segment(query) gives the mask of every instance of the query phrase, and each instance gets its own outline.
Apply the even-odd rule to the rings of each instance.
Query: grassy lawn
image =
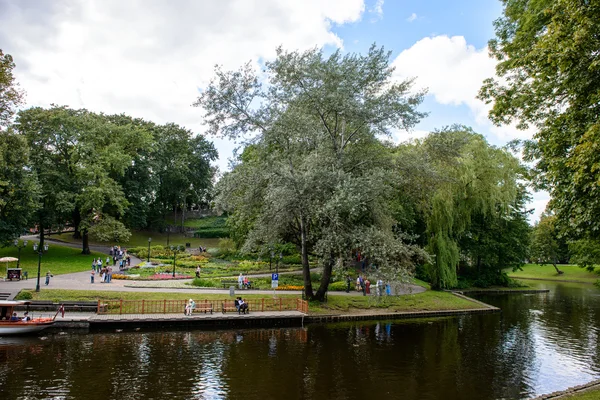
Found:
[[[439,292],[427,291],[427,292],[411,295],[378,298],[374,296],[369,297],[357,296],[329,295],[327,303],[311,302],[309,307],[310,313],[321,314],[362,313],[366,311],[387,312],[414,311],[426,311],[479,308],[478,304],[463,299],[446,292]],[[28,290],[22,291],[20,295],[26,292],[31,293],[33,300],[72,301],[122,300],[183,300],[191,297],[197,300],[210,300],[231,299],[228,294],[189,293],[151,292],[126,292],[75,290],[45,289],[38,293]],[[244,294],[243,298],[252,299],[270,298],[270,295],[258,294]],[[299,298],[300,295],[277,292],[277,297],[286,298]]]
[[[481,308],[481,306],[473,302],[458,297],[446,292],[427,291],[422,293],[411,295],[383,297],[367,296],[343,296],[329,295],[327,303],[310,302],[310,313],[324,314],[351,313],[369,309],[390,312],[413,311],[461,310],[466,309]]]
[[[574,394],[564,397],[565,399],[578,400],[595,400],[600,399],[600,389],[593,389],[587,391],[575,394]]]
[[[170,245],[183,245],[186,243],[190,243],[192,247],[197,247],[201,245],[208,248],[213,248],[218,247],[218,243],[220,239],[210,238],[199,238],[187,237],[180,233],[173,233],[169,235],[166,233],[139,231],[132,231],[132,235],[129,242],[121,245],[127,247],[144,246],[148,246],[148,238],[152,237],[152,245],[166,245],[168,237]],[[67,232],[60,234],[54,234],[48,237],[50,238],[72,243],[81,243],[81,239],[74,239],[71,232]],[[94,241],[90,237],[90,244],[109,247],[112,243]]]
[[[548,280],[569,281],[573,281],[591,283],[595,283],[600,277],[597,272],[590,272],[575,265],[559,265],[558,268],[565,273],[559,275],[552,265],[525,264],[523,267],[523,271],[506,271],[509,277],[517,279],[520,278],[532,278]]]
[[[50,245],[49,250],[43,254],[41,262],[41,274],[43,278],[48,270],[53,274],[61,274],[85,271],[91,269],[92,259],[100,257],[107,257],[101,253],[92,252],[90,255],[82,255],[80,249],[54,245]],[[33,250],[31,241],[27,247],[21,250],[21,258],[20,267],[27,271],[30,279],[37,276],[38,256]],[[10,256],[16,258],[18,254],[17,248],[11,247],[0,248],[0,257]],[[0,276],[6,276],[6,263],[0,263]],[[8,267],[16,267],[16,262],[8,263]]]

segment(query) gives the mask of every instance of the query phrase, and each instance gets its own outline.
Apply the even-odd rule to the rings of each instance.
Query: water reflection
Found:
[[[290,329],[132,333],[50,336],[45,341],[38,338],[0,338],[0,399],[165,399],[346,399],[369,398],[438,399],[518,399],[562,389],[600,377],[598,341],[598,324],[600,320],[600,298],[595,288],[572,285],[550,285],[551,294],[486,296],[480,299],[502,308],[501,314],[414,321],[392,321],[314,325],[306,329]]]

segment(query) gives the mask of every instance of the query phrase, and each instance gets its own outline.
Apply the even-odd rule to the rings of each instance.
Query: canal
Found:
[[[600,290],[592,286],[562,283],[533,283],[534,287],[551,289],[548,294],[517,294],[481,296],[477,298],[501,308],[503,313],[413,321],[389,321],[312,325],[305,328],[257,330],[203,331],[177,331],[50,335],[44,338],[0,338],[0,399],[99,399],[370,399],[519,399],[563,389],[600,378],[600,353],[598,346],[600,319]]]

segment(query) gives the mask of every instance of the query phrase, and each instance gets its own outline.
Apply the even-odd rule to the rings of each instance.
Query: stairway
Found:
[[[0,291],[0,301],[12,300],[14,297],[14,295],[10,292],[6,292]]]

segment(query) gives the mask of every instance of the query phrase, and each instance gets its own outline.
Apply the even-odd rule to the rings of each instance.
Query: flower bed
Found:
[[[136,280],[140,280],[142,281],[147,280],[151,281],[162,280],[172,280],[191,279],[193,276],[186,275],[176,274],[174,278],[171,273],[157,273],[155,274],[146,276],[134,275],[117,274],[113,274],[112,279],[131,280],[135,279]]]
[[[276,288],[276,290],[303,290],[304,288],[304,286],[300,285],[301,286],[295,285],[281,285]]]

